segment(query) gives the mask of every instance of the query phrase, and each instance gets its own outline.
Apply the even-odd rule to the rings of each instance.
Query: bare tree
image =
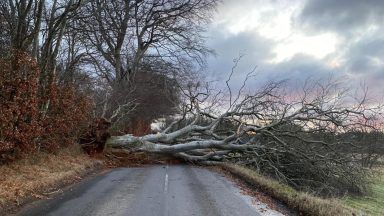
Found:
[[[82,0],[55,0],[51,1],[39,0],[9,0],[0,2],[0,15],[2,22],[6,24],[6,29],[11,44],[10,47],[15,50],[30,53],[38,61],[40,69],[40,80],[39,91],[42,98],[46,98],[49,90],[49,85],[54,82],[54,78],[57,74],[57,59],[61,49],[62,41],[68,22],[74,15],[81,4]],[[42,109],[43,113],[47,111],[50,103],[48,99],[42,105]]]
[[[218,101],[227,99],[227,107],[217,106],[209,102],[217,102],[218,95],[208,91],[200,91],[186,90],[187,101],[184,105],[182,116],[189,121],[186,125],[180,127],[180,119],[178,119],[161,132],[140,137],[136,137],[129,134],[122,136],[111,137],[106,143],[109,148],[133,151],[140,151],[170,155],[190,161],[224,161],[239,157],[248,164],[255,162],[270,169],[280,178],[297,186],[304,181],[311,181],[311,176],[303,175],[301,181],[296,180],[281,168],[285,166],[294,168],[293,164],[302,163],[314,172],[332,170],[333,180],[338,183],[342,179],[347,178],[350,189],[359,192],[362,188],[353,177],[359,170],[350,154],[345,154],[337,149],[343,144],[354,144],[353,140],[348,141],[341,139],[341,135],[357,128],[371,128],[366,122],[373,120],[380,107],[368,106],[365,97],[358,101],[352,101],[346,89],[342,88],[338,82],[330,81],[324,84],[319,83],[307,84],[300,93],[295,96],[286,93],[282,82],[271,82],[252,94],[245,94],[242,86],[237,94],[230,93]],[[331,181],[324,180],[322,184],[317,184],[316,187],[322,187]],[[330,185],[323,190],[329,192],[334,185]],[[322,178],[329,176],[324,173],[319,173]],[[300,170],[291,169],[293,173],[300,173]],[[323,165],[328,166],[323,169],[318,169]]]
[[[205,111],[206,107],[202,107],[205,102],[211,97],[205,93],[200,92],[193,94],[190,92],[188,108],[183,115],[193,116],[194,120],[186,127],[173,131],[168,129],[166,133],[162,133],[155,135],[150,135],[139,138],[142,142],[140,146],[145,150],[145,143],[150,144],[149,151],[171,152],[185,151],[184,147],[192,148],[204,147],[208,148],[213,147],[228,149],[246,149],[255,145],[254,140],[241,145],[236,143],[243,135],[251,133],[260,134],[258,133],[268,134],[273,137],[272,129],[280,125],[284,125],[288,123],[293,123],[302,126],[303,130],[311,131],[316,130],[346,130],[356,125],[361,125],[360,118],[368,118],[367,113],[368,109],[360,103],[350,109],[340,103],[345,98],[341,95],[331,95],[331,87],[336,89],[333,83],[323,86],[319,86],[321,90],[313,98],[309,98],[307,90],[300,101],[287,101],[286,97],[279,93],[281,83],[273,83],[267,85],[259,91],[251,95],[238,96],[231,105],[220,114],[214,115]],[[223,137],[214,132],[223,121],[237,122],[237,129],[228,129],[232,135]],[[191,135],[209,136],[212,139],[205,139],[202,143],[197,141],[184,143],[181,145],[167,145],[167,143],[174,143],[179,137],[181,142],[183,136]],[[120,141],[125,140],[125,138],[113,138],[110,143],[118,145]],[[204,125],[199,125],[202,119],[209,120],[210,124]],[[200,100],[202,95],[205,100]],[[221,113],[217,109],[216,112]]]
[[[195,60],[200,63],[204,62],[204,57],[209,51],[204,45],[204,41],[201,33],[204,31],[203,24],[208,20],[210,13],[217,3],[217,0],[179,0],[175,1],[141,0],[120,0],[116,1],[104,0],[98,0],[96,1],[89,1],[82,9],[81,17],[79,17],[80,22],[73,26],[77,30],[82,32],[84,37],[84,41],[87,45],[87,52],[95,65],[99,74],[107,79],[111,81],[124,79],[129,80],[137,71],[143,58],[148,58],[152,57],[175,61],[184,57]]]
[[[79,7],[82,0],[55,0],[47,3],[45,0],[8,0],[0,2],[0,15],[3,24],[2,27],[5,28],[10,38],[11,47],[19,51],[29,52],[37,59],[43,59],[45,61],[54,59],[57,55],[66,26],[67,22]],[[44,65],[47,63],[40,62]]]
[[[360,163],[369,167],[381,155],[374,153],[380,140],[375,132],[376,113],[382,107],[376,107],[366,101],[366,93],[358,100],[349,96],[349,92],[334,81],[306,83],[301,92],[289,93],[284,87],[284,82],[271,82],[258,90],[246,92],[245,84],[254,75],[251,71],[236,92],[229,86],[233,71],[226,82],[227,89],[216,92],[208,85],[186,79],[188,70],[195,65],[204,65],[206,55],[212,52],[204,44],[204,28],[219,0],[97,0],[93,1],[73,0],[2,0],[0,4],[0,52],[6,54],[12,49],[30,53],[38,62],[40,70],[39,97],[43,119],[50,105],[49,93],[51,84],[57,81],[64,84],[77,84],[77,91],[86,91],[93,96],[96,106],[95,115],[104,118],[102,122],[109,126],[109,122],[118,123],[119,131],[126,126],[132,113],[148,122],[155,118],[173,115],[174,119],[160,133],[141,136],[128,135],[111,137],[106,145],[113,150],[136,151],[165,154],[191,161],[235,161],[250,166],[298,187],[315,187],[330,191],[338,184],[344,184],[346,180],[351,188],[359,187],[356,176],[349,173],[358,170],[355,164]],[[351,145],[358,147],[346,150]],[[364,146],[369,138],[372,142]],[[315,181],[311,176],[318,176]]]
[[[12,49],[13,48],[22,51],[26,51],[31,48],[31,44],[36,43],[36,39],[37,39],[40,32],[45,1],[23,0],[10,0],[6,1],[2,1],[0,4],[0,10],[1,16],[5,21],[7,26],[7,30],[9,34]]]

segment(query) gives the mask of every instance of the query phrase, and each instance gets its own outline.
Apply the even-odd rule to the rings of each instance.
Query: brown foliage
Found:
[[[43,116],[41,122],[44,129],[42,145],[45,148],[50,151],[73,144],[76,142],[79,136],[86,128],[90,119],[91,104],[89,99],[84,95],[75,91],[76,90],[70,87],[53,86],[52,89],[50,98],[50,106],[48,111],[44,117]]]
[[[24,54],[17,53],[9,59],[4,60],[0,60],[0,140],[1,144],[0,148],[0,152],[15,150],[23,153],[33,151],[37,148],[34,143],[41,133],[41,129],[38,123],[39,115],[37,91],[38,93],[38,84],[39,70],[35,61]]]
[[[39,77],[40,73],[37,63],[26,54],[16,52],[9,59],[0,59],[0,152],[2,160],[7,160],[35,152],[39,150],[53,151],[61,147],[64,147],[74,143],[82,131],[81,128],[85,129],[89,120],[91,107],[89,99],[82,93],[76,92],[74,88],[59,86],[54,82],[50,83],[50,87],[48,91],[43,94],[39,90]],[[44,99],[39,95],[45,95]],[[50,106],[42,106],[47,104]]]

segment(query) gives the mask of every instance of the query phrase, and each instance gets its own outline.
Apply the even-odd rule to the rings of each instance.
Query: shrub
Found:
[[[8,160],[23,156],[40,150],[49,151],[54,151],[59,148],[64,147],[75,143],[83,129],[85,129],[90,119],[91,107],[91,103],[88,97],[83,93],[70,86],[60,86],[53,80],[49,85],[49,89],[42,94],[42,88],[39,89],[39,78],[40,73],[38,64],[25,53],[15,52],[8,58],[0,60],[0,161]],[[47,104],[50,106],[42,106],[42,104]]]
[[[38,124],[39,116],[37,91],[38,93],[38,84],[39,70],[36,62],[26,55],[21,53],[15,53],[14,55],[7,59],[0,60],[0,141],[1,143],[0,152],[6,152],[15,151],[19,154],[23,154],[29,152],[34,151],[36,148],[35,142],[41,133],[41,129]]]
[[[85,95],[76,91],[73,87],[68,87],[58,86],[54,85],[51,89],[49,108],[44,116],[42,116],[41,124],[44,131],[42,137],[40,145],[44,150],[50,151],[54,151],[59,148],[66,147],[76,143],[80,135],[86,129],[91,118],[91,100]]]

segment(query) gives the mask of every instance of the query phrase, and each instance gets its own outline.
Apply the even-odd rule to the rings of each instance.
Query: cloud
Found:
[[[210,30],[210,38],[208,41],[208,46],[213,48],[216,51],[217,55],[209,58],[208,63],[213,73],[220,78],[226,78],[234,65],[234,60],[240,56],[243,56],[238,66],[237,71],[242,71],[247,72],[257,65],[260,65],[275,57],[274,53],[272,53],[275,41],[263,37],[251,30],[245,32],[241,32],[237,34],[226,33],[220,25]]]
[[[275,0],[271,1],[261,0],[242,0],[241,3],[237,0],[224,0],[222,4],[219,6],[217,15],[214,20],[214,24],[221,24],[228,32],[237,33],[252,29],[262,36],[266,36],[270,38],[278,39],[282,39],[290,35],[292,22],[291,17],[294,11],[298,6],[300,2],[299,0]]]
[[[323,63],[323,61],[317,59],[311,56],[304,54],[297,54],[292,58],[286,61],[276,64],[266,65],[266,73],[269,79],[280,80],[289,80],[304,81],[309,78],[322,79],[328,77],[332,75],[338,74],[337,71],[329,67]]]
[[[275,0],[271,1],[253,0],[245,0],[241,2],[234,0],[224,0],[208,32],[208,46],[216,50],[217,56],[208,58],[211,79],[224,81],[228,76],[234,64],[232,60],[241,54],[245,55],[236,70],[236,75],[233,79],[234,85],[240,85],[245,76],[254,66],[258,66],[256,80],[251,82],[249,86],[256,86],[271,80],[289,80],[300,83],[308,78],[325,79],[331,77],[342,77],[352,84],[358,84],[363,81],[377,92],[384,91],[384,85],[379,83],[384,81],[384,0]]]
[[[316,32],[323,31],[332,31],[337,32],[343,35],[349,35],[362,30],[361,28],[368,28],[374,25],[382,25],[384,20],[384,0],[307,0],[298,17],[298,22],[297,24],[302,26],[309,30]]]
[[[349,75],[354,78],[355,82],[359,82],[364,83],[368,86],[370,90],[378,95],[382,95],[384,91],[384,85],[383,87],[384,79],[384,34],[379,35],[374,35],[368,36],[356,41],[352,42],[344,52],[345,63],[344,68]]]
[[[384,74],[384,34],[383,37],[365,38],[353,43],[349,45],[349,48],[345,51],[346,65],[348,71],[352,73],[363,74],[368,74],[372,73],[381,72]]]

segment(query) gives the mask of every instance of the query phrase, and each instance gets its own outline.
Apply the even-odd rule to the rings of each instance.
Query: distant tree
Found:
[[[132,81],[135,85],[125,82],[119,83],[113,88],[105,88],[110,91],[105,92],[104,88],[100,89],[96,95],[97,101],[104,106],[99,106],[96,111],[98,112],[97,116],[100,116],[112,122],[112,127],[114,132],[123,131],[130,131],[135,134],[141,134],[150,132],[150,125],[152,121],[158,118],[170,115],[175,113],[177,107],[180,102],[180,87],[177,79],[168,74],[174,69],[164,66],[154,65],[147,63],[142,65],[139,71]],[[143,128],[139,130],[139,123]],[[127,103],[122,104],[123,101],[127,101]],[[137,133],[132,131],[134,128]]]

